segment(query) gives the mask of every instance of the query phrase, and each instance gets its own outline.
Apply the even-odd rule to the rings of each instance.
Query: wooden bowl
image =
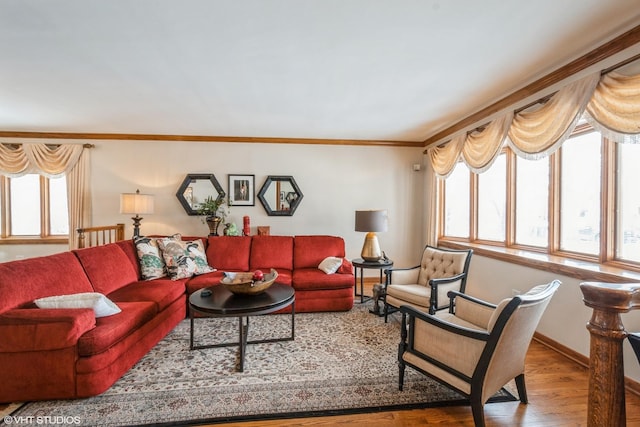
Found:
[[[263,281],[253,281],[253,272],[239,273],[224,272],[225,276],[219,281],[223,285],[231,292],[238,295],[254,295],[259,294],[265,291],[274,283],[278,276],[276,269],[271,269],[270,273],[264,275]]]

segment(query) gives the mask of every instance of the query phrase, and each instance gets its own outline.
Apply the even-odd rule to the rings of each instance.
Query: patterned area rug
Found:
[[[26,403],[13,416],[71,417],[75,425],[114,426],[215,423],[254,419],[266,419],[339,414],[435,406],[467,404],[460,395],[410,369],[406,371],[404,391],[398,391],[397,347],[399,340],[399,323],[396,318],[385,324],[383,319],[369,313],[366,305],[357,305],[348,313],[306,313],[295,315],[295,341],[248,345],[243,373],[234,371],[239,360],[237,346],[189,351],[189,320],[184,320],[113,386],[100,396],[86,399]],[[236,318],[220,319],[196,319],[195,338],[196,344],[237,341],[238,322]],[[290,315],[269,315],[250,318],[249,340],[284,337],[290,335]],[[493,400],[515,400],[511,394],[503,390]]]

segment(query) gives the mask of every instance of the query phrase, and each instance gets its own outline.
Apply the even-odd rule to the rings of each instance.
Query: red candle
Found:
[[[243,235],[247,236],[250,235],[250,217],[248,216],[244,216],[243,219]]]

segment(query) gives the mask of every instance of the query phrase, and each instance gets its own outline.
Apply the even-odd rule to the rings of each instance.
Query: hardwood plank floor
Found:
[[[499,426],[510,427],[514,426],[547,427],[570,426],[586,426],[587,413],[588,375],[587,369],[540,343],[533,340],[528,352],[526,363],[526,379],[529,404],[522,404],[518,402],[497,403],[485,405],[485,418],[487,426]],[[372,426],[381,427],[404,426],[421,426],[428,425],[474,427],[470,406],[370,413],[365,414],[280,420],[221,424],[225,426],[249,427],[284,426],[294,427],[337,426]],[[627,426],[640,425],[640,396],[628,392],[626,396]]]
[[[534,340],[529,349],[526,362],[526,379],[529,404],[521,404],[517,402],[498,403],[485,405],[485,419],[488,426],[517,426],[534,427],[586,426],[587,413],[588,375],[587,369],[544,345]],[[255,421],[239,423],[216,424],[217,426],[238,427],[300,426],[304,427],[327,426],[372,426],[381,427],[404,426],[474,426],[470,407],[466,406],[401,411],[379,412],[362,414],[266,421]],[[627,426],[640,425],[640,396],[627,392],[626,403]],[[365,288],[365,294],[371,294],[371,287]],[[0,404],[0,411],[7,406]]]

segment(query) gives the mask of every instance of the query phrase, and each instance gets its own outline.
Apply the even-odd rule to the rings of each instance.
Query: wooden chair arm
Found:
[[[480,305],[495,309],[497,305],[490,303],[467,294],[456,291],[449,291],[447,294],[450,300],[450,312],[452,312],[451,309],[455,306],[454,300],[458,297]]]

